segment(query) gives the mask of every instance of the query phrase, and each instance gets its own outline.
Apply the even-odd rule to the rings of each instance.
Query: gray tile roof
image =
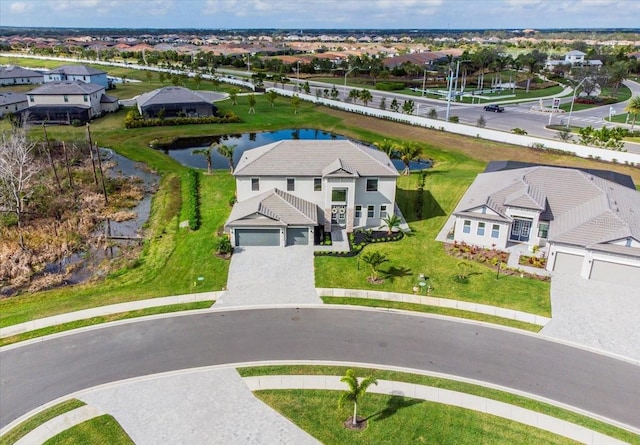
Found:
[[[80,75],[87,76],[103,74],[107,74],[105,72],[89,66],[81,65],[64,65],[52,70],[48,72],[51,74],[55,74],[60,73],[67,75],[79,76]]]
[[[278,189],[273,189],[235,204],[225,226],[254,225],[278,225],[282,226],[293,225],[300,225],[304,226],[317,225],[319,221],[319,210],[317,205]]]
[[[4,106],[27,101],[27,97],[24,93],[4,92],[0,92],[0,106]]]
[[[482,219],[485,215],[469,213],[473,210],[485,204],[507,220],[506,212],[508,205],[543,211],[542,215],[550,218],[549,241],[589,248],[611,250],[609,245],[603,247],[605,243],[627,238],[640,239],[640,192],[594,175],[576,169],[540,166],[526,168],[500,171],[480,174],[469,188],[454,210],[454,214],[462,216],[474,216]],[[640,249],[628,247],[614,250],[623,250],[629,255],[640,256]]]
[[[92,83],[87,83],[80,81],[59,81],[55,82],[50,82],[36,88],[27,92],[28,95],[79,95],[92,94],[100,91],[104,91],[104,87],[100,85]]]
[[[38,77],[43,78],[43,73],[33,70],[26,69],[18,66],[10,65],[6,67],[0,67],[0,79],[26,78],[29,77]]]
[[[178,103],[182,104],[187,103],[206,103],[210,104],[212,101],[197,93],[187,88],[175,86],[171,86],[158,89],[142,94],[137,98],[137,102],[140,107],[144,107],[152,105],[160,105],[170,103]]]
[[[336,166],[347,172],[356,173],[360,176],[368,176],[395,177],[399,174],[387,155],[382,151],[346,140],[332,140],[328,141],[312,140],[284,140],[253,149],[245,151],[234,172],[234,176],[297,176],[320,177]]]

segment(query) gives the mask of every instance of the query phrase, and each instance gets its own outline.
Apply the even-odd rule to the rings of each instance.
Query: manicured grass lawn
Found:
[[[368,419],[368,425],[365,431],[353,431],[344,427],[343,423],[349,416],[352,409],[350,405],[340,409],[335,408],[340,393],[336,391],[306,390],[255,391],[256,396],[324,444],[375,444],[390,443],[401,444],[430,443],[459,445],[466,444],[512,444],[516,443],[539,444],[572,444],[577,442],[538,429],[487,414],[452,406],[398,396],[366,394],[359,406],[359,414]]]
[[[203,301],[199,302],[163,306],[102,316],[57,325],[45,328],[27,332],[17,335],[0,339],[0,347],[19,342],[56,333],[88,326],[127,319],[167,313],[192,310],[203,309],[210,308],[214,301]]]
[[[498,324],[519,329],[527,330],[533,332],[538,332],[543,328],[540,326],[515,320],[484,314],[461,310],[425,305],[382,300],[342,297],[322,297],[323,302],[327,304],[357,305],[358,306],[386,308],[434,314],[462,318],[490,323]]]
[[[85,403],[76,399],[72,399],[56,405],[32,417],[21,423],[1,437],[0,438],[0,445],[10,445],[14,443],[36,428],[48,421],[64,413],[68,412],[85,405]]]
[[[132,440],[113,417],[109,415],[103,415],[86,421],[64,431],[45,442],[44,445],[75,445],[80,444],[103,445],[135,445]]]
[[[378,379],[411,383],[446,389],[474,395],[510,404],[558,418],[602,433],[629,443],[640,444],[640,436],[600,421],[548,404],[540,402],[518,395],[472,384],[428,376],[381,370],[361,368],[352,368],[357,376],[372,375]],[[239,368],[238,372],[243,377],[266,375],[324,375],[343,376],[349,368],[336,366],[280,365],[259,367]],[[327,405],[334,410],[337,405],[337,396],[333,396],[333,402]],[[367,404],[367,398],[373,394],[366,394],[364,403]],[[397,443],[411,443],[409,442],[393,442]],[[517,443],[530,443],[525,441]],[[293,406],[298,402],[294,401]],[[364,410],[369,409],[363,406]]]
[[[366,246],[363,252],[378,251],[387,255],[390,261],[382,265],[380,270],[385,282],[381,284],[371,284],[366,278],[371,274],[368,266],[357,258],[340,258],[324,256],[316,257],[316,287],[367,289],[411,293],[420,273],[424,274],[432,288],[431,296],[463,300],[503,307],[544,315],[550,315],[549,283],[517,276],[502,276],[496,280],[496,269],[473,262],[468,284],[455,283],[454,277],[459,271],[459,259],[447,255],[442,244],[434,240],[436,236],[467,187],[481,170],[479,164],[471,162],[463,163],[462,159],[451,156],[449,162],[438,163],[427,172],[422,219],[416,219],[415,204],[420,173],[398,177],[397,201],[412,230],[411,234],[400,241]]]

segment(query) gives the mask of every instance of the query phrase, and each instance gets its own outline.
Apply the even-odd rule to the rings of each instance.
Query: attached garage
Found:
[[[309,245],[309,229],[306,227],[291,227],[287,229],[287,245]]]
[[[237,228],[235,231],[235,246],[280,246],[280,229],[273,229],[245,228],[241,229]]]
[[[585,257],[581,255],[571,254],[563,252],[557,252],[555,261],[554,266],[554,272],[557,272],[580,276],[584,258]]]
[[[640,287],[640,267],[636,266],[616,263],[600,260],[593,260],[590,278],[594,280],[598,280],[612,283],[638,287]]]

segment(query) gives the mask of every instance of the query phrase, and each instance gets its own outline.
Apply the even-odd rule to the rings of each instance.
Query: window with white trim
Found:
[[[484,236],[485,234],[485,225],[487,225],[483,222],[479,222],[477,228],[477,235],[480,236]]]
[[[538,225],[538,237],[540,238],[544,238],[546,239],[548,237],[549,223],[545,222],[540,222]]]
[[[380,218],[387,218],[388,214],[387,213],[387,206],[385,205],[381,205],[380,208]]]
[[[469,220],[464,220],[463,223],[463,233],[468,234],[470,233],[471,229],[471,221]]]
[[[287,178],[287,191],[295,191],[295,179],[293,178]]]
[[[322,178],[314,178],[314,191],[321,191],[322,189]]]
[[[358,205],[356,205],[355,208],[355,216],[356,218],[360,218],[362,215],[362,206]]]
[[[254,191],[259,191],[259,178],[251,178],[251,190]]]
[[[375,208],[373,205],[369,205],[368,207],[367,205],[367,217],[369,218],[373,218],[375,215]]]
[[[366,181],[366,191],[377,191],[378,189],[378,179],[376,178],[368,178]]]
[[[499,238],[500,230],[500,225],[498,224],[493,224],[492,226],[491,237],[496,239]]]

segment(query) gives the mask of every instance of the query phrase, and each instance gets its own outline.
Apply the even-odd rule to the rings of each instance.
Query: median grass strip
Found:
[[[539,332],[542,328],[542,326],[524,322],[491,315],[461,310],[418,304],[383,300],[347,297],[321,297],[325,304],[348,305],[394,309],[435,314],[449,316],[491,323],[534,332]]]
[[[0,445],[12,445],[27,434],[48,421],[60,415],[86,405],[85,403],[76,399],[71,399],[53,406],[35,415],[16,426],[0,438]]]
[[[111,415],[102,415],[81,423],[66,430],[46,441],[43,445],[75,445],[80,444],[103,445],[134,445],[134,443],[117,421]]]
[[[558,418],[584,427],[632,444],[640,444],[640,436],[625,430],[574,412],[518,395],[494,389],[468,383],[445,379],[422,375],[374,369],[331,366],[288,365],[238,368],[239,374],[243,377],[266,375],[328,375],[341,376],[345,374],[347,369],[353,369],[358,376],[373,375],[378,379],[411,383],[446,389],[474,395],[510,404]]]
[[[113,314],[76,321],[39,329],[0,339],[0,347],[18,342],[79,328],[121,320],[173,312],[203,309],[209,308],[215,302],[211,301],[199,301],[201,302],[188,303],[156,307],[132,311]]]
[[[272,407],[324,444],[370,444],[393,443],[397,444],[430,443],[459,445],[484,443],[499,444],[525,443],[530,444],[576,444],[571,440],[539,429],[498,417],[462,408],[399,396],[368,394],[358,403],[359,414],[367,419],[367,428],[363,431],[356,431],[345,428],[343,424],[352,411],[351,405],[337,409],[338,392],[317,390],[266,390],[255,392],[256,397]]]

